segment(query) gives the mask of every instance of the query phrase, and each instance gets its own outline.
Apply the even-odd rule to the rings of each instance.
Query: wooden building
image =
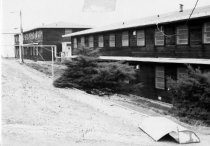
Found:
[[[167,81],[168,77],[175,79],[179,78],[181,75],[186,74],[186,63],[194,67],[199,67],[203,71],[210,71],[210,6],[206,6],[204,7],[196,8],[191,17],[190,16],[191,10],[178,11],[169,13],[131,21],[99,28],[91,29],[78,32],[62,36],[72,42],[73,52],[74,55],[74,50],[81,46],[100,48],[101,59],[110,60],[124,60],[129,62],[129,64],[134,66],[139,72],[139,76],[138,80],[143,83],[144,86],[140,93],[133,93],[144,97],[167,102],[171,102],[167,95],[168,85]]]
[[[80,31],[91,28],[88,26],[76,24],[72,24],[63,22],[56,22],[58,23],[48,24],[50,25],[45,25],[35,28],[25,31],[24,30],[23,37],[23,44],[27,44],[46,45],[56,45],[57,47],[57,55],[59,56],[62,51],[66,46],[64,46],[70,44],[70,42],[66,42],[64,43],[63,40],[62,35],[69,34],[75,32]],[[24,58],[33,59],[33,58],[37,58],[41,60],[51,60],[51,52],[50,48],[46,49],[40,48],[39,47],[37,52],[37,48],[34,48],[24,47],[23,54],[24,54]],[[19,57],[19,46],[16,45],[19,45],[19,35],[15,35],[15,46],[16,44],[15,51],[15,57]],[[63,43],[66,44],[62,46],[62,43]]]

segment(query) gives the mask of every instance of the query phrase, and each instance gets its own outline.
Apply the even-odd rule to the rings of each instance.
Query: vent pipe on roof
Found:
[[[178,12],[183,12],[183,4],[180,4],[180,11]]]

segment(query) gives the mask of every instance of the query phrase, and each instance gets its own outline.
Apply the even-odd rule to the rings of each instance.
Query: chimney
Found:
[[[183,12],[183,4],[180,4],[180,11],[178,12]]]

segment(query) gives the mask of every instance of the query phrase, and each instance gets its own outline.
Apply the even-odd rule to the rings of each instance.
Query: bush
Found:
[[[122,62],[101,62],[98,58],[99,53],[97,49],[87,48],[79,48],[81,49],[77,49],[77,54],[81,54],[78,57],[71,61],[69,61],[65,63],[67,67],[67,68],[61,77],[54,81],[54,86],[57,87],[62,88],[66,87],[71,88],[76,88],[84,90],[89,93],[94,94],[102,95],[107,94],[120,93],[124,93],[128,92],[132,89],[133,85],[128,82],[134,80],[135,80],[135,76],[136,74],[135,69],[131,66]]]
[[[172,110],[174,114],[178,116],[186,119],[186,117],[191,120],[200,120],[207,124],[210,124],[210,72],[206,73],[202,73],[199,69],[195,69],[195,71],[192,67],[188,67],[188,75],[186,76],[182,76],[181,79],[176,81],[171,79],[170,82],[170,89],[169,94],[173,100],[173,108]]]

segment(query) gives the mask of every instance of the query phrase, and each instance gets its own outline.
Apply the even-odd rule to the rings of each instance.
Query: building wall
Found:
[[[27,44],[38,43],[40,44],[43,43],[43,33],[44,33],[42,29],[35,29],[37,30],[28,31],[23,33],[23,44]]]
[[[155,57],[178,58],[199,58],[210,59],[210,44],[203,44],[203,27],[205,22],[210,22],[209,16],[208,18],[196,19],[188,21],[187,25],[188,27],[188,44],[184,45],[179,45],[175,42],[177,42],[176,30],[177,26],[184,25],[186,24],[186,21],[182,21],[171,23],[166,23],[158,26],[163,27],[165,35],[164,40],[164,46],[155,46],[155,29],[158,27],[155,25],[145,26],[141,27],[131,28],[120,30],[110,31],[71,37],[72,47],[74,47],[74,40],[76,37],[78,45],[81,37],[85,37],[85,43],[88,48],[88,37],[93,35],[94,39],[94,48],[98,48],[98,36],[103,34],[104,38],[104,47],[100,49],[100,53],[105,56],[117,56],[140,57]],[[133,93],[147,98],[156,100],[160,100],[166,102],[171,102],[171,100],[167,94],[168,87],[167,84],[167,78],[170,77],[174,79],[177,79],[178,68],[187,68],[184,64],[155,63],[143,62],[129,62],[129,64],[135,66],[140,64],[140,68],[138,72],[138,76],[137,80],[143,84],[143,88],[137,92]],[[165,85],[163,89],[156,88],[156,67],[160,66],[164,68],[164,81]],[[145,34],[145,46],[137,46],[137,37],[134,32],[138,30],[144,30]],[[129,34],[129,46],[122,46],[122,33],[127,30]],[[115,33],[115,47],[109,47],[109,35]],[[192,65],[195,67],[199,67],[203,70],[210,69],[210,65]],[[73,48],[73,55],[76,55],[74,51],[78,48]]]
[[[171,101],[173,100],[169,98],[167,91],[169,89],[168,84],[168,78],[171,78],[176,80],[178,75],[178,68],[187,68],[187,66],[183,64],[178,64],[162,63],[158,63],[140,62],[129,62],[129,64],[135,67],[137,65],[139,65],[139,69],[137,71],[138,73],[136,82],[141,82],[143,86],[141,89],[133,93],[134,94],[147,98],[154,99],[152,100],[157,100],[169,103],[173,102]],[[164,89],[160,89],[156,88],[155,84],[156,80],[155,81],[156,76],[155,71],[157,66],[159,66],[164,67],[165,73],[164,72],[165,83],[165,87]],[[200,68],[202,72],[206,71],[210,71],[210,65],[192,65],[192,67],[196,68]]]
[[[63,40],[62,35],[65,35],[66,33],[66,28],[42,28],[38,29],[35,29],[30,31],[24,32],[24,34],[23,39],[24,37],[23,43],[25,44],[29,44],[36,43],[40,45],[56,45],[57,47],[57,55],[60,55],[60,53],[62,50],[62,42]],[[46,60],[50,60],[52,59],[51,48],[47,47],[46,49],[40,49],[38,57],[36,54],[30,55],[32,50],[29,51],[30,48],[26,47],[24,47],[24,58],[32,59],[37,58],[40,60]],[[77,31],[87,29],[85,28],[69,28],[67,29],[72,31],[71,32],[75,32]],[[19,49],[20,48],[16,47],[16,57],[19,57],[19,54],[17,53]],[[15,44],[19,44],[19,41],[15,41]],[[17,37],[19,36],[15,36],[15,38]],[[67,31],[69,32],[71,31]]]
[[[163,57],[186,58],[210,58],[210,44],[204,44],[202,39],[203,35],[203,26],[205,22],[210,22],[209,17],[208,18],[198,19],[189,21],[187,25],[189,29],[188,44],[186,45],[180,45],[176,44],[176,27],[181,25],[185,25],[186,21],[165,24],[159,25],[164,28],[164,32],[167,36],[163,37],[165,41],[164,46],[156,46],[154,37],[155,35],[155,30],[157,27],[156,25],[146,26],[142,27],[130,28],[122,30],[111,31],[107,32],[84,35],[87,39],[90,35],[94,36],[94,47],[97,48],[98,35],[104,35],[104,46],[101,50],[101,53],[106,56],[122,56],[145,57]],[[139,30],[145,30],[145,46],[137,46],[136,39],[136,35],[133,35],[133,32]],[[126,47],[122,46],[122,32],[127,31],[129,32],[129,46]],[[109,47],[109,34],[113,33],[116,35],[115,44],[116,42],[116,47]],[[74,38],[77,38],[78,42],[82,36],[78,36],[72,37],[72,43]],[[88,43],[86,41],[87,45],[88,47]]]

